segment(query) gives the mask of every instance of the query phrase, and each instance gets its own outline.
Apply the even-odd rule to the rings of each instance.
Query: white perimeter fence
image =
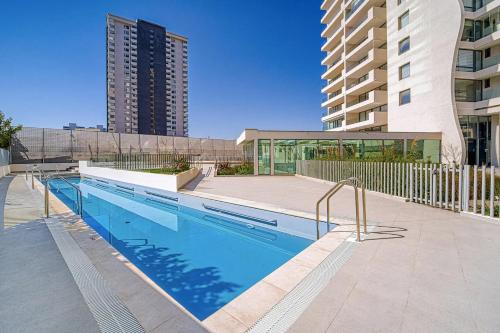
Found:
[[[320,179],[335,182],[351,177],[357,177],[364,183],[367,190],[379,192],[403,198],[413,202],[453,211],[471,213],[495,219],[499,219],[500,172],[493,167],[479,166],[420,163],[333,161],[318,161],[297,161],[296,174]]]

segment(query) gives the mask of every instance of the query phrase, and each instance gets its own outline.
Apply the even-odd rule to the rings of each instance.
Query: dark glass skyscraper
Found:
[[[133,21],[108,14],[107,19],[107,106],[109,131],[115,132],[181,136],[188,136],[187,73],[187,38],[167,32],[164,27],[142,20]]]

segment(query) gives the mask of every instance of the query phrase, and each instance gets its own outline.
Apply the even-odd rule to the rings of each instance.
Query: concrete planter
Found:
[[[197,168],[193,168],[175,175],[156,174],[144,172],[124,170],[100,167],[89,167],[87,161],[80,161],[79,166],[79,171],[81,175],[86,177],[125,183],[162,190],[176,192],[185,185],[198,176],[198,175],[201,170]]]

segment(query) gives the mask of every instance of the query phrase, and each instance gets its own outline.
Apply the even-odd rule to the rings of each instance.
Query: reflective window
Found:
[[[401,29],[405,27],[409,24],[409,11],[407,11],[399,17],[398,22],[398,28]]]
[[[482,100],[482,82],[479,80],[475,80],[455,79],[455,95],[456,101],[465,102],[473,102]]]
[[[363,140],[362,153],[362,158],[366,160],[379,160],[381,159],[383,155],[383,151],[384,147],[383,140]]]
[[[269,175],[270,173],[270,148],[271,140],[266,139],[262,140],[258,140],[258,174],[261,175]]]
[[[278,175],[281,174],[295,174],[296,166],[296,140],[274,140],[274,174]]]
[[[401,80],[406,78],[410,76],[410,63],[406,63],[408,64],[402,65],[399,69],[399,79]]]
[[[400,91],[399,98],[399,105],[409,104],[411,101],[411,91],[412,90],[408,89],[401,92]]]
[[[360,159],[362,156],[362,140],[344,140],[342,141],[343,157],[345,159]]]
[[[410,37],[407,37],[399,42],[399,54],[402,54],[406,52],[410,49]]]
[[[338,159],[340,157],[339,150],[340,148],[338,140],[319,140],[318,143],[318,153],[317,157],[321,159],[325,159],[332,160]]]
[[[440,140],[408,140],[407,156],[409,160],[413,160],[419,162],[440,163]]]
[[[315,159],[317,152],[318,147],[318,143],[317,140],[297,140],[297,159],[300,160],[311,160]]]

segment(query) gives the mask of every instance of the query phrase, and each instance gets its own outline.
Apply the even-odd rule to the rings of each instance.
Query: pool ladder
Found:
[[[330,230],[330,200],[340,189],[346,185],[354,187],[355,201],[356,222],[357,242],[361,241],[360,232],[361,227],[360,224],[359,200],[358,189],[361,188],[362,195],[363,217],[363,229],[365,236],[367,233],[366,210],[366,201],[365,188],[364,183],[355,177],[352,177],[347,179],[337,182],[335,186],[328,191],[317,201],[316,206],[316,217],[317,239],[321,238],[320,237],[320,216],[319,211],[321,202],[326,199],[327,205],[327,232],[331,231]]]
[[[77,196],[77,215],[83,218],[83,198],[82,193],[80,188],[74,184],[73,184],[63,177],[57,173],[53,175],[47,175],[42,169],[35,165],[31,166],[32,189],[36,188],[34,187],[34,172],[38,170],[40,180],[43,184],[43,180],[45,180],[44,189],[44,211],[47,218],[50,216],[49,209],[49,179],[59,179],[65,182],[75,189]],[[28,178],[28,173],[26,168],[26,181]]]

